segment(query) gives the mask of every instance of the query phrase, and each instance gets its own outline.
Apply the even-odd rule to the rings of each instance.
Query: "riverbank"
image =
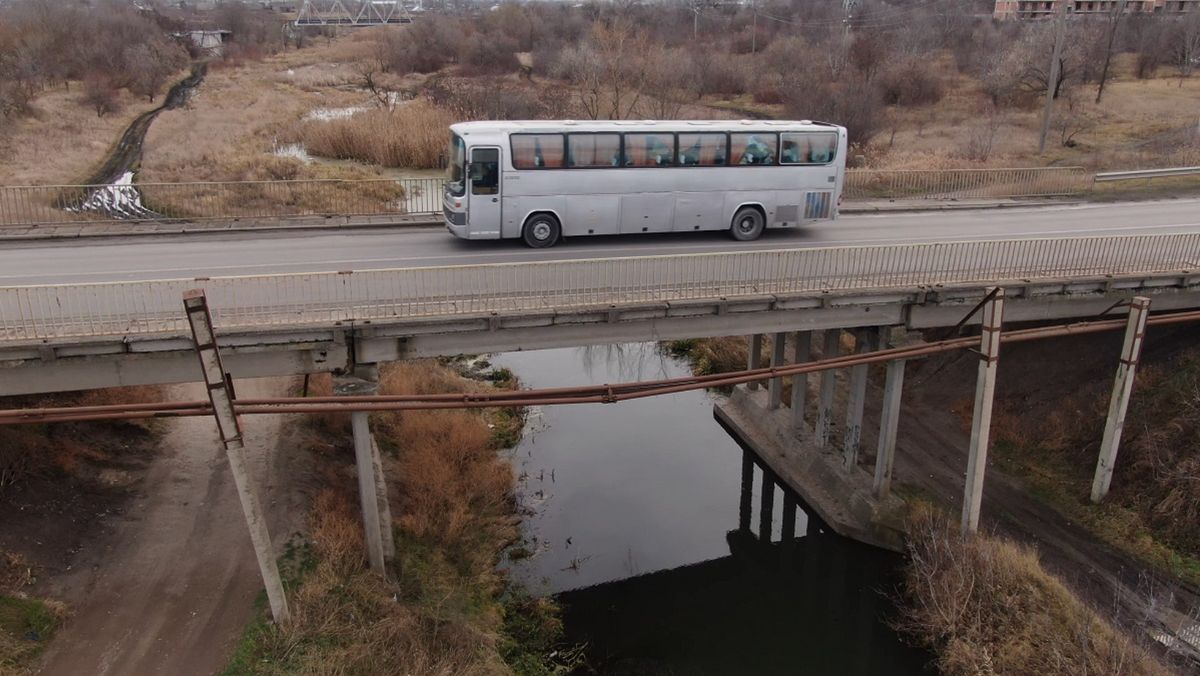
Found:
[[[265,607],[246,632],[226,670],[225,674],[272,674],[336,670],[349,673],[542,674],[561,666],[561,656],[553,654],[561,629],[553,603],[529,598],[508,583],[496,566],[503,549],[517,537],[512,468],[500,452],[518,436],[523,419],[511,411],[447,410],[373,414],[372,426],[383,453],[383,470],[388,484],[396,547],[387,580],[368,572],[357,505],[352,444],[348,416],[328,415],[313,418],[303,438],[315,461],[313,493],[306,536],[294,538],[282,560],[293,622],[284,628],[269,623]],[[448,393],[517,386],[510,373],[499,370],[477,374],[460,363],[421,361],[394,363],[380,370],[380,394]],[[316,377],[310,383],[310,394],[329,394],[330,378]]]

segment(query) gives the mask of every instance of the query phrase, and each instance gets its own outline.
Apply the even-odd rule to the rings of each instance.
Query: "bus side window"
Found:
[[[678,138],[678,149],[681,166],[724,166],[727,147],[725,135],[720,133],[681,133]]]
[[[776,152],[778,143],[776,134],[763,132],[759,133],[737,133],[731,134],[731,143],[733,150],[733,164],[742,165],[770,165],[775,163]]]

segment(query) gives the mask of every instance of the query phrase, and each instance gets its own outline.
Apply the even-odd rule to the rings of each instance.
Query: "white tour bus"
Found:
[[[549,247],[564,236],[727,229],[736,240],[754,240],[767,228],[789,228],[812,221],[836,218],[844,179],[846,131],[842,126],[810,121],[588,121],[463,122],[450,127],[449,179],[444,193],[444,217],[451,234],[468,239],[522,238],[530,247]]]

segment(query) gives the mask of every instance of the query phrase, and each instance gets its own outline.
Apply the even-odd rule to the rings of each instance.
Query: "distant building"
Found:
[[[1120,0],[995,0],[993,16],[997,19],[1034,19],[1052,17],[1057,12],[1057,2],[1067,2],[1067,12],[1071,14],[1106,14],[1115,10],[1120,4]],[[1180,14],[1191,11],[1200,11],[1200,0],[1127,0],[1125,9],[1126,13],[1169,14]]]
[[[194,45],[207,55],[218,56],[222,54],[224,43],[232,36],[232,32],[228,30],[192,30],[184,34]]]

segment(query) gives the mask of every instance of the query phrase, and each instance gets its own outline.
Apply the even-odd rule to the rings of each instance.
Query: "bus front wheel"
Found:
[[[731,227],[731,234],[734,239],[740,241],[750,241],[758,239],[765,227],[765,220],[761,211],[754,207],[747,206],[739,209],[734,216]]]
[[[560,238],[561,230],[559,222],[552,214],[537,214],[530,217],[525,223],[522,234],[523,241],[531,248],[547,248],[557,243]]]

